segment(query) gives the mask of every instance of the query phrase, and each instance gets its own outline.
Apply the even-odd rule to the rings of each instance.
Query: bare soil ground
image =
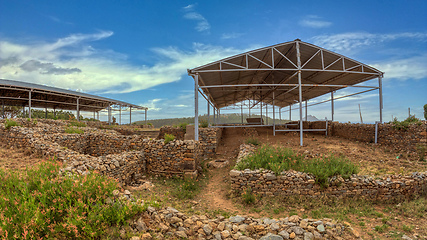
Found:
[[[240,145],[250,137],[244,135],[244,130],[240,128],[229,128],[224,130],[222,139],[219,145],[216,158],[230,161],[230,166],[220,169],[207,168],[199,180],[199,188],[192,197],[179,198],[176,194],[177,189],[181,187],[174,179],[156,178],[148,176],[146,180],[152,181],[155,186],[149,190],[144,190],[130,187],[134,194],[147,200],[156,201],[165,206],[171,206],[189,214],[205,214],[211,216],[222,215],[227,217],[238,214],[260,218],[264,217],[277,218],[285,217],[295,214],[305,218],[330,218],[350,225],[360,234],[363,239],[401,239],[404,234],[414,239],[427,239],[427,200],[425,196],[411,201],[387,203],[375,203],[355,200],[341,201],[321,199],[314,201],[312,199],[292,197],[262,198],[257,196],[255,203],[249,204],[244,203],[242,196],[236,196],[230,189],[228,172],[234,166]],[[403,158],[396,158],[400,154],[391,151],[384,147],[369,143],[355,142],[339,138],[313,134],[304,135],[304,147],[299,146],[299,135],[292,133],[282,133],[272,136],[272,130],[267,128],[257,128],[258,136],[254,136],[262,143],[292,148],[296,151],[313,156],[332,153],[345,156],[352,161],[359,164],[362,174],[378,175],[389,174],[405,174],[416,171],[427,171],[427,166],[425,162],[413,161]],[[0,168],[7,169],[23,169],[45,160],[31,155],[31,149],[8,149],[0,145]]]

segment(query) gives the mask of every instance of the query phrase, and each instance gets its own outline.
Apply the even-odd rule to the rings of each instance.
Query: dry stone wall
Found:
[[[301,195],[316,197],[321,196],[343,198],[350,198],[355,197],[381,201],[384,200],[409,198],[415,195],[423,195],[427,194],[427,172],[420,173],[416,172],[409,175],[389,175],[378,178],[368,176],[352,175],[348,180],[338,176],[329,179],[329,186],[323,189],[316,181],[315,177],[310,174],[294,171],[285,171],[278,175],[271,171],[263,169],[253,170],[246,169],[242,171],[232,170],[230,172],[231,183],[232,189],[238,192],[244,192],[249,188],[253,193],[265,196],[272,196]],[[238,161],[248,155],[250,151],[253,151],[253,147],[243,144],[240,149]]]
[[[427,121],[421,121],[420,124],[412,124],[406,129],[396,129],[392,123],[388,123],[378,124],[378,144],[384,145],[397,151],[405,153],[414,159],[420,159],[418,148],[421,146],[427,146]],[[335,136],[356,141],[366,142],[375,143],[375,124],[365,124],[343,123],[328,121],[328,136]],[[325,121],[316,121],[314,122],[304,122],[303,128],[307,129],[325,129],[326,125]],[[325,132],[310,132],[316,134],[325,134]],[[296,126],[287,126],[291,129],[299,128]],[[277,129],[283,129],[283,126],[278,126]],[[296,121],[291,123],[297,123]]]
[[[159,134],[157,138],[158,139],[164,139],[165,134],[171,134],[175,136],[175,139],[180,140],[184,140],[185,130],[179,127],[163,126],[160,130]]]
[[[199,141],[200,151],[201,157],[213,157],[216,153],[218,145],[222,136],[222,133],[223,129],[221,128],[199,128]]]
[[[11,127],[8,131],[4,127],[4,121],[0,121],[0,141],[12,148],[30,148],[36,153],[51,158],[55,157],[65,163],[65,170],[86,174],[91,171],[97,171],[108,176],[113,177],[124,183],[129,184],[137,181],[143,173],[153,173],[167,176],[189,174],[193,176],[197,173],[199,143],[192,141],[184,141],[176,140],[165,144],[163,140],[149,140],[137,135],[129,136],[123,136],[112,130],[103,130],[87,127],[81,128],[86,132],[82,134],[66,134],[64,130],[68,123],[60,121],[54,121],[55,125],[47,121],[32,122],[26,127],[22,126],[29,121],[24,120],[17,120],[22,125],[18,127]]]

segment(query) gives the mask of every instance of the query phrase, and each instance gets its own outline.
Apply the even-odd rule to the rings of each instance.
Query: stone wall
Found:
[[[199,128],[199,141],[200,151],[201,157],[213,157],[216,153],[218,145],[222,136],[222,133],[223,129],[221,128]]]
[[[426,146],[427,142],[427,121],[423,121],[419,124],[411,124],[406,130],[400,129],[402,130],[395,129],[393,124],[389,123],[378,124],[378,143],[393,149],[394,150],[408,154],[408,156],[418,160],[419,157],[417,148],[422,145]],[[375,142],[375,124],[354,124],[333,122],[329,129],[329,134],[340,137],[357,141],[370,142]]]
[[[89,171],[97,171],[114,178],[124,183],[129,184],[137,181],[143,173],[153,173],[167,176],[189,174],[193,176],[197,173],[199,143],[192,141],[185,141],[175,140],[165,144],[163,140],[149,140],[137,135],[129,136],[122,136],[111,130],[103,130],[86,127],[82,128],[85,132],[84,134],[65,134],[66,123],[56,124],[37,122],[29,124],[30,127],[12,127],[8,130],[4,130],[4,121],[0,121],[0,141],[12,148],[31,148],[33,152],[48,157],[63,161],[66,170],[76,172],[80,174],[85,174]],[[21,121],[26,124],[26,119]]]
[[[157,138],[158,139],[164,139],[164,135],[167,134],[171,134],[175,136],[175,139],[180,140],[184,140],[185,130],[179,127],[164,126],[162,127],[161,128],[159,134]]]
[[[344,179],[336,176],[329,179],[329,186],[323,189],[316,181],[315,177],[310,174],[294,171],[285,171],[278,175],[271,171],[262,169],[256,170],[251,170],[247,169],[243,171],[233,170],[230,171],[231,185],[232,189],[238,192],[244,192],[250,188],[253,193],[265,196],[272,196],[301,195],[316,197],[321,196],[343,198],[350,198],[355,197],[381,201],[385,200],[410,198],[415,195],[427,195],[427,172],[420,173],[416,172],[406,176],[398,175],[387,175],[380,178],[376,178],[369,176],[352,175],[349,179]],[[244,157],[252,153],[255,148],[247,144],[241,144],[237,162],[241,161]]]
[[[415,173],[406,176],[394,175],[388,176],[378,179],[371,177],[354,175],[348,179],[344,179],[340,177],[331,178],[329,187],[322,189],[319,185],[315,183],[315,178],[309,174],[295,171],[286,171],[277,176],[271,170],[248,170],[242,171],[232,170],[230,173],[232,189],[241,192],[250,187],[253,193],[265,196],[291,195],[322,196],[344,198],[348,198],[357,197],[376,200],[400,199],[409,198],[414,195],[427,194],[427,172],[421,173]]]
[[[420,124],[411,124],[406,130],[400,129],[402,130],[395,129],[393,124],[389,123],[378,124],[378,143],[397,151],[406,153],[410,157],[417,159],[420,157],[417,148],[421,145],[427,146],[427,121],[421,121]],[[371,143],[375,142],[375,124],[361,124],[332,122],[328,120],[328,136],[335,136],[356,141],[367,142]],[[326,121],[317,121],[313,122],[304,122],[303,128],[307,129],[325,129]],[[288,126],[289,129],[297,129],[299,126]],[[309,132],[316,134],[325,134],[325,132]],[[285,126],[278,126],[277,129],[283,129]],[[299,122],[291,122],[295,124]]]

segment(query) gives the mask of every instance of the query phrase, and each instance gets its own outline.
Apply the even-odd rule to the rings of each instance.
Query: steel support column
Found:
[[[382,117],[383,103],[382,88],[382,77],[380,77],[382,76],[378,77],[379,87],[379,102],[380,118],[380,123],[382,123]]]
[[[291,113],[292,109],[290,104],[289,109],[289,121],[291,121]]]
[[[199,77],[197,73],[194,77],[195,82],[194,91],[195,109],[194,127],[195,135],[195,141],[197,141],[199,140],[199,136],[198,127],[199,126],[198,122],[198,77]]]
[[[80,117],[79,104],[79,98],[77,98],[77,105],[76,109],[77,115],[77,121],[80,121]]]
[[[148,112],[146,108],[145,111],[145,125],[149,126],[146,124],[148,124],[147,121],[147,112]]]
[[[301,66],[300,47],[299,42],[296,42],[297,57],[298,75],[298,81],[299,87],[298,85],[299,93],[299,104],[300,122],[300,146],[303,146],[303,132],[302,109],[302,93]]]
[[[107,109],[108,111],[108,117],[107,115],[108,120],[108,124],[111,125],[111,106],[109,105]]]
[[[132,122],[131,119],[132,107],[130,105],[130,120],[129,124],[130,126]]]
[[[275,136],[275,93],[273,90],[273,100],[272,104],[273,110],[273,136]]]
[[[241,122],[243,125],[243,105],[241,105]]]
[[[279,116],[280,122],[282,120],[281,115],[281,107],[279,107]]]
[[[308,117],[307,119],[308,116],[307,115],[308,109],[307,111],[308,108],[307,103],[307,99],[305,102],[305,120],[308,121]]]
[[[263,119],[262,110],[262,102],[260,102],[260,110],[261,120],[261,124],[260,122],[261,126],[263,124],[263,120],[261,119]]]
[[[332,116],[331,120],[334,121],[334,92],[331,92],[331,118]]]
[[[45,105],[45,119],[49,118],[48,117],[47,107]]]
[[[268,126],[268,104],[265,104],[266,108],[266,123]]]
[[[2,100],[2,118],[5,119],[5,113],[4,100]]]
[[[121,108],[122,108],[120,104],[119,106],[119,125],[121,125]]]
[[[29,118],[31,119],[32,116],[31,111],[31,98],[32,96],[31,95],[32,91],[29,91]]]
[[[208,128],[210,125],[210,108],[209,101],[207,101],[207,120]]]

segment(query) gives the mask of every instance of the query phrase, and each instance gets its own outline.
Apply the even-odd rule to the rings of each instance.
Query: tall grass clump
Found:
[[[71,127],[69,127],[65,129],[65,133],[72,134],[83,134],[84,132],[85,131],[77,128]]]
[[[108,228],[123,224],[136,214],[142,211],[142,206],[117,199],[114,204],[105,203],[107,198],[114,199],[112,192],[119,187],[115,180],[94,173],[83,176],[72,175],[68,176],[59,175],[60,164],[49,161],[22,172],[0,170],[0,239],[100,239],[105,233]]]
[[[200,188],[200,184],[199,180],[174,178],[173,180],[174,184],[174,188],[172,191],[172,195],[179,199],[183,200],[184,199],[193,199],[195,195],[196,195],[200,192],[201,186]]]
[[[246,145],[247,144],[251,144],[256,146],[260,145],[261,142],[256,138],[252,137],[251,137],[245,140]]]
[[[337,157],[333,155],[326,157],[310,159],[305,159],[303,155],[298,154],[294,152],[289,148],[273,147],[269,145],[263,145],[251,155],[239,162],[236,166],[237,170],[251,169],[253,170],[262,168],[270,170],[277,174],[279,174],[284,171],[292,170],[310,173],[315,176],[316,182],[325,187],[328,185],[328,178],[334,176],[340,175],[344,178],[349,178],[352,174],[356,174],[358,171],[358,167],[343,157]]]
[[[16,126],[20,126],[19,123],[16,122],[16,121],[8,119],[6,119],[4,126],[5,126],[5,130],[6,128],[7,130],[11,128],[10,127]]]
[[[165,144],[169,143],[169,142],[174,140],[175,138],[176,137],[172,134],[169,134],[165,133],[164,138],[164,142]]]
[[[72,121],[68,124],[68,126],[81,127],[85,127],[87,126],[84,122]]]

